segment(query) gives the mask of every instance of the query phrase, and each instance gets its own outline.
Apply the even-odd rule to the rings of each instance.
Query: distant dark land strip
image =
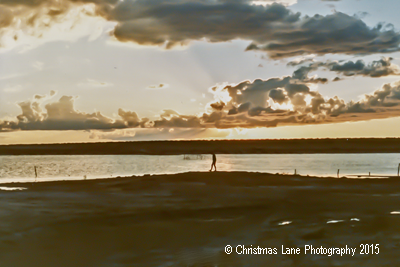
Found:
[[[357,139],[293,139],[271,140],[214,140],[176,141],[149,141],[127,142],[87,143],[51,144],[23,145],[0,145],[0,155],[167,155],[190,154],[205,154],[213,152],[217,154],[289,154],[312,153],[400,153],[400,138],[361,138]]]

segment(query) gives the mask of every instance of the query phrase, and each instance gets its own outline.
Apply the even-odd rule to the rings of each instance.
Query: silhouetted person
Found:
[[[37,168],[38,167],[34,166],[35,176],[35,182],[37,178]]]
[[[211,172],[213,168],[214,166],[215,171],[217,171],[216,166],[216,156],[213,152],[212,155],[212,162],[210,172]]]

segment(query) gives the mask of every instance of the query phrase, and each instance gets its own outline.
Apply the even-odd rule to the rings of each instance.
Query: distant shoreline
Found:
[[[262,140],[203,140],[181,141],[147,141],[125,142],[83,143],[53,144],[17,145],[0,145],[0,155],[168,155],[191,154],[207,154],[213,152],[219,154],[308,154],[331,153],[400,153],[400,138],[356,138],[350,139],[342,138],[340,139],[288,139],[274,140],[270,139]]]

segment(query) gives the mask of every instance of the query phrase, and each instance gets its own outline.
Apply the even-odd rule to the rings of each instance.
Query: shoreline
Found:
[[[75,182],[84,181],[103,180],[126,179],[142,178],[146,177],[151,178],[156,178],[162,176],[186,175],[195,174],[200,174],[198,173],[206,174],[211,172],[205,171],[182,171],[184,172],[170,173],[163,173],[131,175],[126,175],[107,177],[90,177],[86,178],[78,177],[48,177],[42,178],[38,177],[37,179],[33,178],[4,178],[0,179],[0,187],[2,186],[17,185],[21,184],[63,182]],[[309,175],[282,173],[274,173],[254,171],[219,171],[216,173],[225,173],[234,175],[237,174],[244,175],[248,174],[250,175],[255,174],[259,175],[274,176],[279,179],[282,177],[313,178],[324,179],[361,179],[365,180],[384,179],[395,179],[400,177],[393,175],[378,175],[354,174],[342,175],[338,178],[333,175]],[[13,179],[18,181],[7,181]]]
[[[215,172],[203,171],[191,171],[187,172],[184,172],[168,174],[149,174],[125,176],[90,178],[85,179],[79,178],[68,180],[50,180],[44,181],[39,178],[35,181],[21,181],[0,183],[0,185],[4,187],[9,186],[17,186],[47,184],[58,185],[80,183],[94,184],[98,182],[124,182],[133,183],[139,181],[144,181],[147,179],[154,181],[189,182],[199,182],[203,180],[213,183],[217,181],[210,180],[210,176],[215,179],[221,178],[220,182],[224,182],[229,185],[233,182],[239,182],[238,179],[232,178],[229,181],[228,176],[236,177],[243,176],[249,177],[249,179],[259,179],[253,181],[264,183],[283,184],[281,183],[299,181],[299,179],[305,183],[319,181],[322,185],[325,183],[340,183],[348,181],[356,181],[361,184],[377,184],[400,183],[400,177],[393,175],[344,175],[339,177],[329,176],[307,175],[279,173],[240,171],[219,171]],[[53,179],[51,178],[41,178],[44,179]],[[189,175],[192,179],[188,178]]]

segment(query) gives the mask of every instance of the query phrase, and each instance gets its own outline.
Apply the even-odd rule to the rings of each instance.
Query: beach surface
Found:
[[[396,177],[384,179],[365,179],[325,178],[246,172],[191,172],[171,175],[151,175],[91,180],[3,184],[0,191],[0,266],[14,267],[25,266],[174,266],[400,266],[400,212],[400,179]],[[304,253],[305,246],[332,248],[357,248],[355,255],[328,255]],[[243,248],[275,248],[278,253],[271,255],[243,254]],[[301,254],[284,254],[281,247],[301,250]],[[367,254],[360,254],[362,244],[373,245]],[[230,255],[224,251],[228,244],[234,249]],[[5,190],[10,188],[23,190]]]

